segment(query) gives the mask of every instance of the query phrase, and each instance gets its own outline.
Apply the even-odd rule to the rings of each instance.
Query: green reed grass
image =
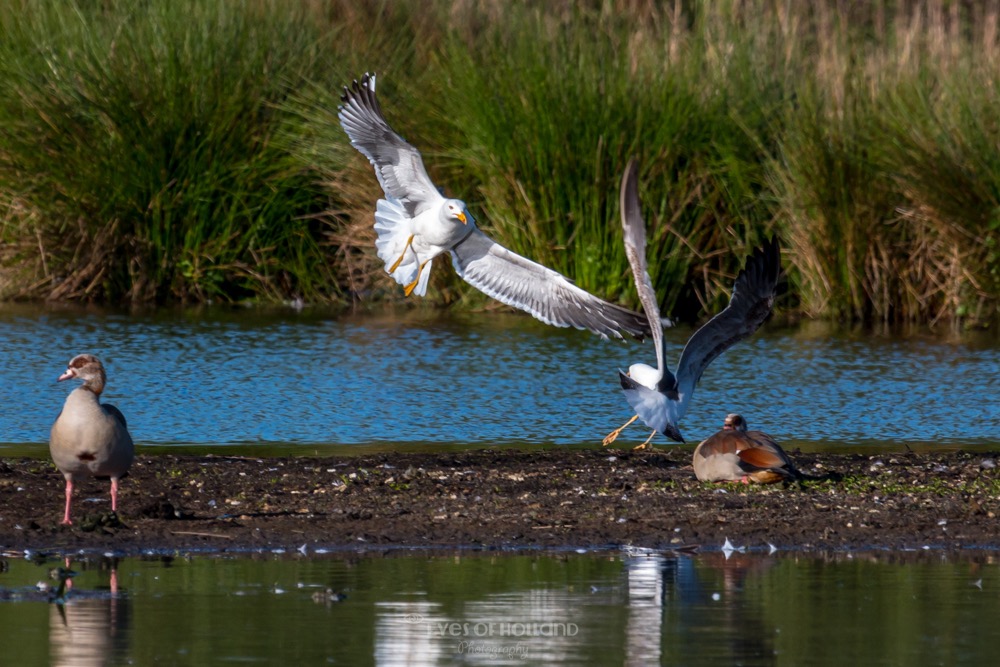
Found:
[[[787,111],[778,155],[770,171],[779,205],[774,209],[793,249],[802,307],[806,313],[861,320],[933,322],[940,318],[988,321],[997,317],[998,270],[996,201],[1000,179],[996,154],[999,138],[995,124],[996,84],[998,7],[961,9],[957,4],[929,3],[925,6],[851,17],[830,11],[815,19],[818,56],[810,65],[815,77],[796,86],[796,105]]]
[[[29,270],[13,279],[14,292],[55,297],[138,300],[188,298],[401,298],[373,252],[372,211],[381,192],[367,162],[350,147],[335,117],[342,85],[368,71],[379,73],[379,97],[389,122],[423,152],[431,175],[450,195],[466,199],[478,220],[500,243],[567,274],[600,296],[635,306],[637,300],[624,256],[617,206],[620,173],[630,155],[639,155],[651,269],[665,315],[699,318],[725,304],[733,278],[749,248],[776,231],[783,239],[788,292],[783,306],[812,316],[884,321],[995,320],[1000,299],[997,90],[1000,61],[1000,7],[935,1],[917,4],[738,0],[665,6],[632,2],[534,3],[440,0],[419,5],[372,1],[240,2],[57,3],[21,1],[0,19],[0,221],[3,231],[0,264]],[[439,299],[490,303],[441,267],[433,280]]]
[[[898,225],[908,244],[907,262],[899,268],[908,289],[900,289],[895,301],[924,320],[950,313],[976,321],[993,307],[1000,289],[1000,132],[995,113],[1000,106],[1000,70],[988,77],[959,75],[936,83],[936,91],[910,85],[901,88],[889,100],[880,119],[884,135],[890,139],[883,155],[884,171],[893,175],[894,188],[905,197]]]
[[[325,279],[327,263],[305,218],[327,204],[310,175],[269,144],[277,125],[274,105],[316,72],[322,33],[310,17],[283,3],[179,2],[26,2],[0,19],[0,123],[4,128],[0,150],[0,188],[32,215],[17,232],[37,241],[39,256],[37,293],[53,298],[92,298],[139,301],[179,298],[235,298],[261,293],[277,298],[290,293],[325,294],[338,287]]]
[[[484,229],[514,250],[573,277],[583,287],[614,300],[635,304],[634,286],[624,255],[618,211],[619,172],[632,153],[643,157],[643,186],[654,279],[667,308],[683,301],[687,316],[725,300],[743,253],[768,232],[767,211],[756,196],[764,179],[757,145],[745,128],[761,120],[751,112],[736,113],[755,93],[723,87],[721,93],[706,94],[703,57],[663,69],[667,50],[653,52],[633,34],[628,21],[577,8],[553,23],[551,16],[538,8],[483,6],[440,20],[453,27],[434,54],[432,74],[414,72],[412,81],[383,69],[379,81],[379,96],[390,123],[422,151],[431,174],[450,196],[464,197]],[[336,91],[318,89],[306,94],[299,104],[309,123],[333,128],[314,138],[323,144],[320,158],[334,194],[365,189],[360,211],[348,204],[338,223],[369,245],[372,201],[379,194],[367,162],[358,156],[346,168],[353,176],[346,183],[341,160],[345,141],[335,122]],[[477,292],[463,289],[450,272],[438,270],[434,282],[451,298],[459,291],[476,305],[485,301]],[[729,206],[738,208],[745,218],[730,221]],[[662,30],[640,39],[663,39]],[[746,88],[754,82],[732,78]]]

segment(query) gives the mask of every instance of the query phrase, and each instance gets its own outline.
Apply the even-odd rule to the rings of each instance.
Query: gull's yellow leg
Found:
[[[417,275],[414,281],[404,287],[404,293],[406,297],[410,296],[420,280],[420,276],[427,262],[421,263],[418,269]]]
[[[623,430],[637,419],[639,415],[635,415],[624,424],[607,435],[602,442],[602,446],[607,446],[616,440]]]
[[[400,256],[392,265],[387,271],[391,274],[396,270],[403,260],[405,256],[406,252],[411,246],[414,237],[415,236],[411,234],[406,243],[404,247],[403,251]]]
[[[647,448],[652,449],[651,441],[658,432],[654,430],[646,440],[641,444],[633,448],[633,450],[642,450]]]

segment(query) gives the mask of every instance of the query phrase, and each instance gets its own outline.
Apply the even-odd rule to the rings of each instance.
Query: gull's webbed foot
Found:
[[[646,440],[641,444],[633,448],[633,451],[645,450],[646,449],[653,450],[652,441],[658,431],[654,430]]]
[[[416,277],[415,277],[414,281],[404,286],[404,292],[405,296],[409,297],[417,286],[420,281],[420,277],[423,270],[427,262],[425,261],[419,265]]]
[[[639,416],[635,415],[620,427],[614,430],[606,436],[602,441],[602,446],[607,446],[614,442],[626,427],[633,423]]]

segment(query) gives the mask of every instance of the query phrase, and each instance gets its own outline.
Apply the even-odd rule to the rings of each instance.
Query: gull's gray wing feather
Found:
[[[444,199],[427,174],[419,151],[400,136],[390,127],[382,114],[375,92],[375,74],[365,74],[359,83],[356,79],[350,86],[345,86],[338,117],[353,146],[371,161],[380,184],[387,196],[399,200],[411,216],[415,216],[430,206]]]
[[[667,387],[675,384],[674,378],[664,365],[663,336],[659,307],[648,270],[646,254],[646,226],[642,217],[638,192],[638,164],[635,158],[631,158],[623,175],[620,193],[620,203],[625,249],[634,278],[638,295],[649,324],[657,360],[657,368],[661,373]]]
[[[728,348],[747,337],[757,330],[769,315],[774,301],[776,285],[780,272],[780,249],[775,236],[761,248],[755,249],[736,278],[730,302],[727,307],[695,332],[683,349],[676,369],[677,389],[681,395],[690,394],[707,366]]]
[[[455,271],[467,282],[494,299],[527,312],[543,322],[554,326],[586,329],[602,336],[622,338],[620,332],[625,332],[638,339],[650,334],[650,323],[643,315],[597,298],[574,284],[561,274],[510,251],[492,240],[476,228],[450,250]]]

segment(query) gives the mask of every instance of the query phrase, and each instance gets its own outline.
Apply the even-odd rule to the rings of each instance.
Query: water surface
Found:
[[[946,554],[940,552],[811,554],[711,553],[690,556],[648,552],[599,552],[479,553],[259,554],[241,557],[198,554],[177,557],[91,558],[70,563],[78,574],[66,605],[50,604],[33,588],[58,561],[34,562],[9,557],[0,573],[0,628],[17,642],[4,642],[4,664],[259,664],[428,665],[462,664],[477,665],[816,665],[989,664],[1000,636],[1000,577],[994,553]]]
[[[123,409],[137,443],[143,446],[258,445],[307,453],[376,449],[484,446],[597,446],[604,435],[632,415],[617,383],[617,370],[637,361],[655,363],[650,343],[607,341],[585,332],[553,328],[521,315],[454,315],[433,310],[367,315],[338,314],[320,310],[213,308],[126,313],[105,310],[0,305],[0,345],[8,362],[0,365],[0,382],[11,398],[0,416],[0,452],[44,451],[48,430],[71,386],[54,382],[72,356],[85,350],[103,358],[110,374],[105,399]],[[1000,446],[1000,343],[995,338],[874,335],[862,332],[836,332],[822,325],[810,324],[790,329],[769,325],[716,360],[705,373],[680,430],[694,443],[718,429],[728,411],[741,411],[754,427],[769,431],[787,446],[812,450],[880,447],[989,448]],[[667,360],[673,365],[691,330],[678,327],[667,331]],[[646,427],[629,427],[621,442],[636,444],[646,437]]]

